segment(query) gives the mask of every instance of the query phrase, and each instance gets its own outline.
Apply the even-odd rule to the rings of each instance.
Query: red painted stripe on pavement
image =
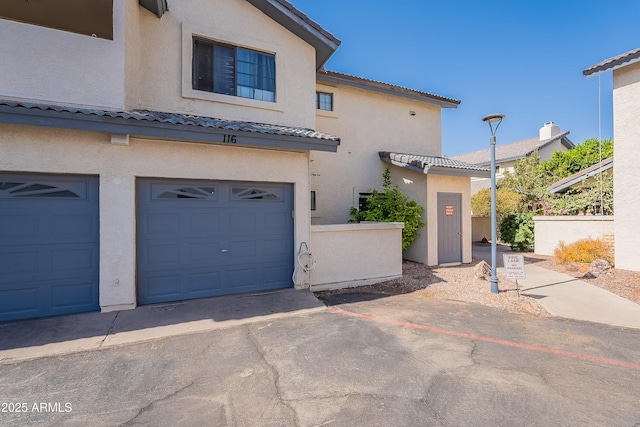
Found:
[[[462,332],[455,331],[407,322],[381,318],[369,315],[352,312],[333,307],[328,307],[330,312],[371,321],[414,329],[422,330],[492,343],[500,345],[562,356],[582,360],[632,369],[636,370],[640,370],[640,365],[632,363],[611,359],[602,358],[578,353],[526,344]]]

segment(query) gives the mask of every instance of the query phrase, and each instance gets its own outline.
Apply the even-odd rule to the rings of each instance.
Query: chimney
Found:
[[[548,140],[559,134],[561,132],[559,127],[553,122],[546,122],[543,127],[539,131],[539,140],[542,141]]]

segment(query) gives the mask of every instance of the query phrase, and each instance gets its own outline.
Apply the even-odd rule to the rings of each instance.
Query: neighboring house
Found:
[[[635,232],[640,228],[640,220],[638,214],[640,210],[640,193],[637,186],[640,179],[638,141],[640,137],[640,49],[635,49],[592,66],[582,71],[587,78],[609,71],[613,72],[613,110],[614,154],[616,161],[614,173],[614,222],[615,264],[616,268],[636,271],[640,271],[640,258],[638,254],[638,237]]]
[[[285,0],[209,0],[205,1],[123,0],[60,0],[56,2],[4,2],[0,7],[0,274],[0,321],[100,310],[112,311],[150,304],[235,293],[291,287],[297,251],[311,241],[312,202],[314,224],[346,223],[349,209],[380,183],[385,165],[392,164],[394,179],[408,195],[424,206],[427,227],[406,256],[430,264],[471,261],[469,176],[487,176],[487,170],[441,157],[440,108],[456,107],[459,101],[324,70],[323,66],[341,42]],[[338,264],[323,268],[342,269]]]
[[[312,224],[347,223],[350,207],[362,207],[373,188],[381,190],[383,169],[390,167],[393,182],[408,196],[424,207],[423,218],[427,224],[416,241],[403,254],[403,258],[431,265],[447,263],[471,262],[470,176],[488,176],[489,171],[480,167],[442,157],[441,142],[441,108],[456,108],[460,101],[411,89],[322,69],[317,76],[317,128],[325,133],[341,135],[341,146],[337,153],[312,152],[311,157],[311,186],[314,196]]]
[[[610,169],[613,169],[613,157],[605,159],[600,162],[556,182],[549,186],[548,190],[551,194],[558,193],[560,194],[565,193],[574,186],[587,180],[595,179],[603,172]]]
[[[559,127],[553,122],[546,122],[539,131],[539,136],[516,142],[503,145],[496,145],[496,180],[501,179],[506,171],[513,172],[516,161],[527,157],[537,151],[541,161],[548,160],[556,150],[567,151],[575,147],[572,141],[568,137],[569,131],[561,131]],[[490,148],[455,156],[451,156],[451,159],[473,164],[486,168],[490,168],[491,160]],[[490,188],[491,184],[490,179],[473,179],[471,183],[471,195],[475,194],[479,191],[486,188]]]

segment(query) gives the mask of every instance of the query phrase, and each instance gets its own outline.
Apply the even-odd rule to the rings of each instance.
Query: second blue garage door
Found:
[[[291,287],[293,267],[293,186],[289,184],[151,179],[141,179],[137,181],[138,301],[142,304],[174,301],[229,294]]]

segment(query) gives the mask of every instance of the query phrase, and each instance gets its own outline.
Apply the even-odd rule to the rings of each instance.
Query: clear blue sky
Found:
[[[481,120],[483,116],[496,112],[507,115],[497,134],[498,145],[536,136],[544,122],[553,121],[563,130],[570,130],[570,140],[577,144],[590,137],[598,137],[598,76],[586,80],[581,71],[603,60],[640,47],[640,0],[496,0],[492,1],[470,0],[288,0],[343,42],[326,65],[327,69],[364,77],[461,100],[458,109],[443,109],[442,132],[443,155],[455,155],[488,147],[489,129]],[[601,76],[601,134],[603,139],[612,138],[612,77],[609,71]]]

